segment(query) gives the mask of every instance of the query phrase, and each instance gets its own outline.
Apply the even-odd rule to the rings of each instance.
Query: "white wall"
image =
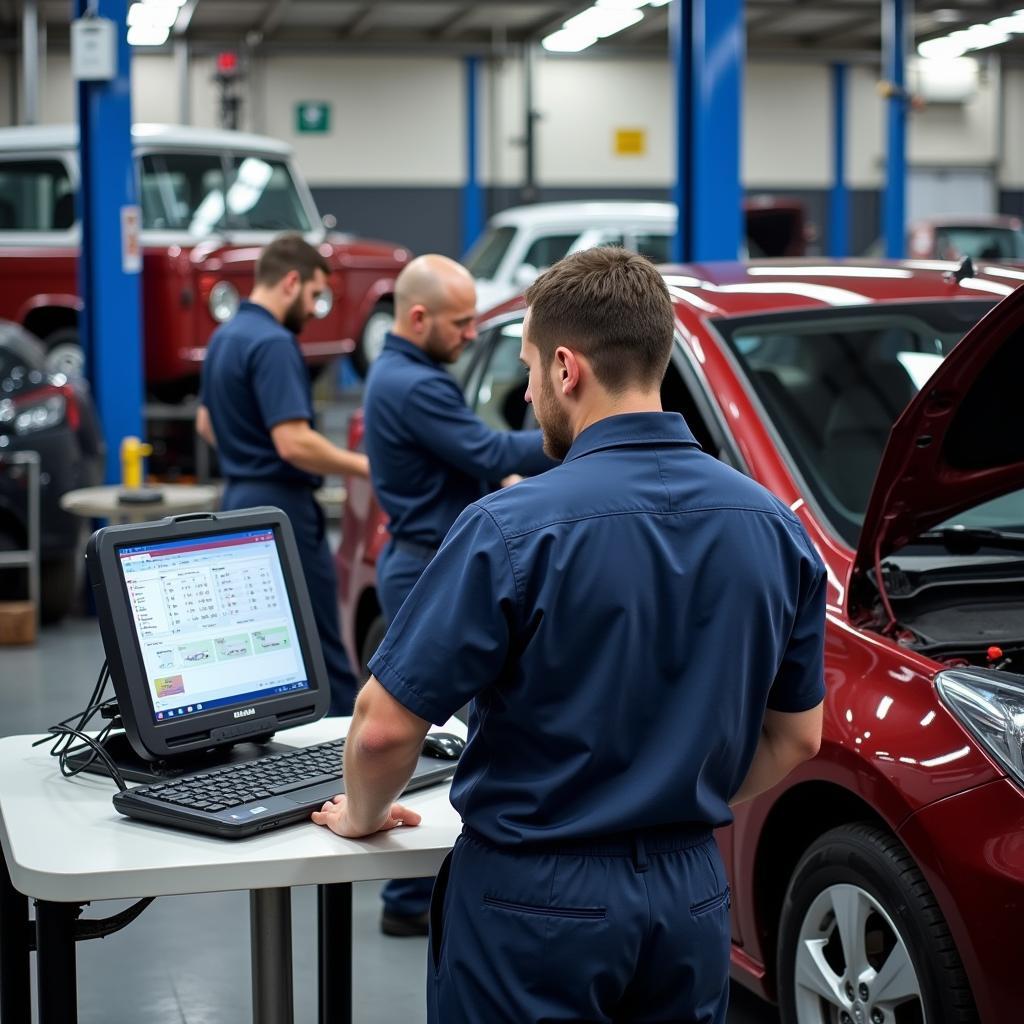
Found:
[[[292,143],[309,180],[318,185],[459,186],[465,158],[465,89],[463,61],[452,57],[340,56],[258,58],[244,88],[242,127],[278,136]],[[667,61],[541,58],[535,65],[537,184],[549,187],[668,187],[674,174],[672,75]],[[830,75],[827,66],[808,64],[789,65],[754,60],[745,68],[742,176],[749,188],[827,188],[832,180]],[[999,125],[999,76],[995,67],[982,76],[978,94],[963,105],[930,105],[910,116],[909,155],[912,165],[974,167],[1001,165],[1003,187],[1024,188],[1024,69],[1009,69],[1004,78],[1005,111]],[[510,57],[494,65],[481,61],[479,164],[484,182],[514,186],[523,182],[525,129],[522,61]],[[878,188],[884,181],[884,100],[877,94],[878,69],[853,65],[849,78],[847,179],[852,188]],[[135,55],[132,78],[134,117],[141,121],[178,121],[177,65],[170,55]],[[74,119],[74,95],[67,56],[50,53],[40,91],[41,121],[52,123]],[[191,121],[200,126],[216,126],[218,98],[211,57],[190,61]],[[331,132],[322,136],[295,133],[295,105],[305,99],[331,102]],[[613,132],[621,127],[643,129],[647,148],[643,156],[616,155]],[[16,55],[0,56],[0,124],[10,123],[11,66],[19,66]]]

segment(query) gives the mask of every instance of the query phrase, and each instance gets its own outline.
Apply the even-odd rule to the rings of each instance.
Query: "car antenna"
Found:
[[[976,273],[972,258],[968,254],[962,260],[956,271],[952,272],[947,272],[945,276],[948,281],[960,284],[966,279],[975,277]]]

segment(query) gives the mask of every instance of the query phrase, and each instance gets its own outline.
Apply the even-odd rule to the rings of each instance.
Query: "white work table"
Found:
[[[76,1021],[74,927],[81,904],[91,901],[250,889],[254,1023],[286,1024],[292,1019],[290,886],[319,885],[320,1021],[351,1021],[351,884],[356,881],[434,874],[461,830],[461,822],[448,800],[448,784],[436,785],[401,798],[424,816],[422,824],[362,840],[346,840],[307,822],[243,840],[224,840],[138,822],[117,814],[110,800],[117,787],[104,776],[82,774],[65,780],[46,746],[32,748],[33,735],[0,738],[0,886],[0,1024],[30,1024],[28,896],[36,900],[36,940],[40,1024]],[[324,719],[317,723],[279,733],[274,742],[304,746],[332,739],[348,730],[349,719]],[[463,724],[453,720],[444,728],[465,735]]]

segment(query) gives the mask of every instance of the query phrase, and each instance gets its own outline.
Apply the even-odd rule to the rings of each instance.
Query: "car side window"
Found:
[[[467,400],[481,418],[495,429],[522,429],[533,424],[528,419],[525,395],[528,373],[519,360],[522,337],[522,320],[517,319],[495,328],[479,343],[486,346],[479,365],[471,376],[467,393]]]
[[[579,231],[571,233],[539,236],[531,243],[523,259],[522,263],[540,270],[546,269],[563,258],[569,251],[573,244],[579,236]]]
[[[65,231],[71,229],[75,220],[74,192],[65,166],[59,159],[31,159],[0,162],[0,231],[38,232],[45,231]]]
[[[641,255],[656,263],[665,263],[670,262],[669,244],[671,239],[668,234],[645,233],[638,233],[635,237],[635,250]]]
[[[704,409],[699,404],[676,362],[676,355],[669,364],[661,388],[662,407],[665,411],[677,412],[682,415],[695,438],[705,452],[728,463],[733,464],[722,441],[720,430],[712,424]]]

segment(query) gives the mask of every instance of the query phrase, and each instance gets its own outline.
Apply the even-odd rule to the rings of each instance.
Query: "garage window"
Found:
[[[75,224],[74,192],[64,164],[57,159],[6,161],[0,164],[0,231],[32,232],[68,230]]]

